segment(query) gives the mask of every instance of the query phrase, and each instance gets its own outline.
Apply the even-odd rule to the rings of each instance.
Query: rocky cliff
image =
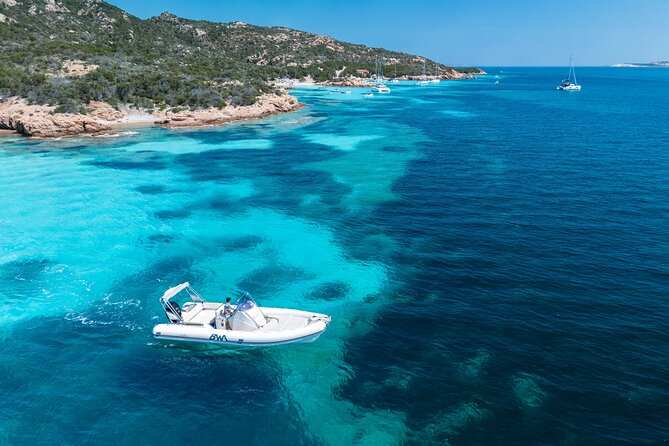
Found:
[[[137,124],[150,123],[170,127],[178,127],[212,125],[219,125],[234,121],[257,118],[296,110],[301,106],[297,100],[283,91],[261,95],[254,104],[246,106],[227,106],[223,108],[210,108],[195,110],[176,111],[171,109],[151,113],[127,107],[120,111],[103,102],[91,102],[89,114],[54,113],[54,106],[28,104],[24,98],[12,97],[0,102],[0,129],[13,130],[26,136],[45,137],[59,137],[85,133],[90,134],[108,131],[116,126],[131,123]]]

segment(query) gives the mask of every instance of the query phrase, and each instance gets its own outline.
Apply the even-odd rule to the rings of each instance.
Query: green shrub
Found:
[[[345,75],[354,73],[356,69],[384,72],[385,76],[419,74],[423,72],[423,63],[413,55],[339,42],[333,42],[344,51],[334,51],[325,45],[313,45],[314,34],[278,28],[252,26],[232,27],[222,24],[164,16],[143,20],[125,14],[121,10],[106,3],[81,0],[63,0],[70,13],[51,13],[45,10],[42,2],[35,2],[39,14],[30,13],[28,8],[0,6],[2,13],[12,19],[0,25],[0,94],[22,96],[31,102],[57,105],[59,110],[71,112],[79,111],[92,100],[104,101],[116,107],[126,103],[149,109],[170,107],[191,108],[223,107],[228,104],[245,105],[254,103],[259,95],[273,90],[268,81],[279,77],[304,78],[309,75],[319,82],[330,79],[345,65]],[[82,77],[54,77],[66,60],[81,60],[100,67]],[[427,61],[427,72],[434,72],[434,62]],[[477,69],[461,68],[460,72],[475,73]],[[206,31],[204,36],[196,36],[195,29]],[[276,38],[287,32],[291,33],[288,39]]]

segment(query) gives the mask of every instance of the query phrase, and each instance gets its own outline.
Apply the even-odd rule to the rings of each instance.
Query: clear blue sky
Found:
[[[186,18],[226,22],[238,20],[257,25],[277,25],[328,35],[341,40],[423,55],[447,64],[488,66],[501,65],[564,65],[568,63],[569,54],[573,52],[575,65],[604,65],[622,62],[646,62],[656,60],[669,60],[669,0],[585,0],[581,1],[515,0],[417,0],[408,1],[382,0],[366,0],[329,2],[308,0],[110,0],[113,4],[141,18],[145,18],[167,11]]]

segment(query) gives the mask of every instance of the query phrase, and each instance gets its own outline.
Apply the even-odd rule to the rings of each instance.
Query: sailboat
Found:
[[[395,63],[394,68],[395,69],[394,76],[392,80],[390,80],[390,83],[399,83],[399,80],[397,78],[397,63]]]
[[[567,91],[581,91],[581,85],[579,85],[576,79],[575,71],[574,69],[572,56],[570,54],[570,67],[568,79],[563,79],[562,84],[557,87],[558,90]],[[573,76],[573,82],[571,81]]]
[[[436,77],[430,80],[431,83],[435,84],[440,83],[439,72],[438,65],[435,61],[435,75]]]
[[[420,80],[415,83],[415,85],[422,86],[428,85],[429,83],[429,81],[425,79],[426,77],[426,67],[425,62],[424,60],[423,69],[423,79]]]
[[[378,56],[377,56],[375,85],[372,89],[373,92],[381,93],[386,94],[384,93],[389,93],[391,92],[390,88],[385,85],[383,81],[384,81],[383,70],[381,71],[381,75],[379,78],[379,71]]]

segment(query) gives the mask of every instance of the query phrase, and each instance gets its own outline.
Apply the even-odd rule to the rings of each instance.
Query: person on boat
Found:
[[[224,305],[222,311],[221,309],[220,315],[224,322],[223,327],[226,330],[232,329],[230,328],[229,319],[232,314],[234,310],[231,304],[231,298],[227,297]]]

